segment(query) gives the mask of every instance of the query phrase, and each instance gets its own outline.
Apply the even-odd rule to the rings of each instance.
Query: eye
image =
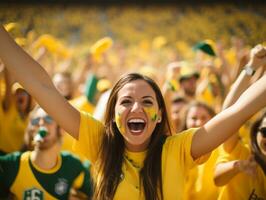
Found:
[[[125,99],[121,101],[120,104],[123,105],[127,105],[131,103],[131,100],[127,99]]]
[[[191,117],[192,120],[196,121],[197,119],[197,117]]]
[[[149,106],[153,105],[153,102],[151,100],[147,99],[145,100],[143,100],[143,104],[147,106]]]

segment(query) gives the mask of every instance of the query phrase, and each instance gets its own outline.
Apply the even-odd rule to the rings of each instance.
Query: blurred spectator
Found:
[[[28,122],[28,116],[30,111],[32,107],[32,98],[22,86],[17,83],[14,84],[15,80],[10,75],[7,70],[4,69],[4,76],[5,76],[3,84],[4,84],[5,90],[4,94],[0,100],[1,105],[0,106],[0,119],[1,123],[0,128],[0,150],[1,154],[4,154],[19,150],[23,142],[24,133]]]
[[[61,146],[61,135],[59,126],[56,123],[46,112],[37,106],[31,114],[30,121],[26,134],[26,149],[31,149],[33,150],[24,152],[25,153],[17,152],[0,157],[0,165],[1,169],[0,174],[0,197],[2,198],[11,195],[16,199],[32,199],[36,198],[45,199],[68,199],[70,196],[75,195],[82,199],[86,199],[92,195],[92,185],[90,181],[89,163],[84,164],[77,158],[66,152],[60,152]]]

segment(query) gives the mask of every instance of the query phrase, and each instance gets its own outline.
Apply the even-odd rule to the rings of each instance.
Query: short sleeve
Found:
[[[74,143],[73,147],[75,152],[84,156],[93,163],[94,163],[97,157],[99,150],[103,133],[104,133],[104,128],[103,124],[99,121],[95,119],[88,113],[84,112],[80,112],[80,121],[79,136],[78,140],[75,140]]]
[[[200,164],[206,161],[210,155],[210,154],[205,155],[195,160],[193,158],[191,154],[191,148],[193,136],[198,129],[196,128],[192,128],[194,129],[189,129],[173,136],[168,137],[165,144],[165,149],[168,153],[170,155],[177,160],[178,163],[184,166],[184,168],[190,169],[194,166],[198,164]]]

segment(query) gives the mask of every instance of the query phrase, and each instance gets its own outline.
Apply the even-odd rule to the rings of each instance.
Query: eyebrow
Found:
[[[145,99],[143,98],[150,98],[155,99],[151,96],[144,96],[141,98]]]
[[[142,99],[149,98],[155,99],[153,98],[155,97],[150,96],[143,96]],[[132,96],[123,96],[120,98],[128,98],[132,99]]]

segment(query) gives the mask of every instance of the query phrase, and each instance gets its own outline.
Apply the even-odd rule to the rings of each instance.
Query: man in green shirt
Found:
[[[76,157],[67,152],[61,152],[61,135],[59,126],[56,123],[42,108],[38,107],[32,111],[30,118],[30,123],[27,128],[26,137],[28,142],[26,142],[28,149],[34,148],[32,151],[20,152],[13,153],[0,157],[0,198],[8,198],[9,195],[13,195],[17,199],[34,199],[38,200],[45,199],[69,199],[70,196],[75,196],[81,199],[87,199],[92,196],[92,184],[89,169],[91,164],[87,161],[83,163]]]

